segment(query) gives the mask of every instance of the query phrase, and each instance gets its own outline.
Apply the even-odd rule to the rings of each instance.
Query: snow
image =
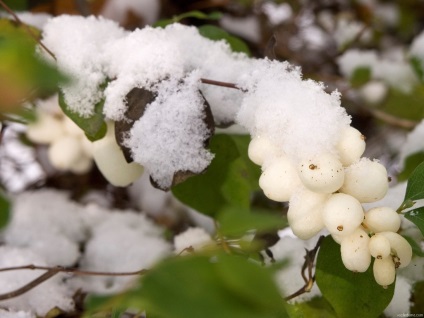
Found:
[[[141,17],[146,24],[150,24],[154,23],[158,19],[160,8],[160,0],[108,0],[102,10],[101,15],[106,18],[111,19],[122,24],[126,21],[127,18],[130,13],[134,14],[139,17]]]
[[[79,268],[93,271],[112,272],[134,271],[150,267],[163,258],[171,254],[171,245],[163,239],[163,229],[153,223],[145,215],[132,210],[111,210],[92,203],[83,206],[69,200],[68,194],[54,190],[45,189],[32,192],[25,192],[13,198],[12,220],[8,226],[1,234],[5,243],[0,249],[0,268],[32,264],[40,266],[74,266],[78,263]],[[24,310],[43,316],[56,305],[66,311],[73,310],[72,293],[79,289],[87,292],[108,293],[121,291],[137,280],[137,275],[121,277],[98,276],[94,277],[80,276],[73,277],[68,274],[60,274],[42,284],[32,291],[7,301],[3,304],[13,310]],[[43,273],[39,271],[24,270],[0,272],[0,294],[19,288]],[[84,250],[79,249],[84,244]]]
[[[269,21],[272,25],[277,25],[283,23],[291,18],[293,14],[293,11],[290,5],[291,4],[285,3],[277,4],[273,2],[265,2],[262,6],[262,10],[265,15],[266,15]]]
[[[301,275],[302,266],[304,262],[304,252],[305,248],[313,248],[309,246],[312,241],[305,241],[286,235],[279,240],[275,245],[270,248],[276,261],[287,260],[289,263],[283,269],[277,272],[276,277],[276,282],[285,296],[290,295],[300,289],[305,283]],[[290,302],[294,303],[307,301],[321,294],[316,284],[313,287],[309,293],[305,293],[295,298]]]
[[[388,306],[384,311],[384,314],[389,317],[399,317],[399,313],[409,314],[410,310],[410,302],[411,284],[407,279],[401,276],[397,276],[394,294],[392,300]]]
[[[344,108],[340,107],[340,96],[336,91],[331,94],[325,93],[323,84],[308,80],[302,80],[300,70],[292,67],[287,63],[265,60],[254,60],[252,64],[252,70],[246,73],[240,82],[240,86],[247,91],[244,95],[242,105],[237,117],[237,122],[248,129],[252,136],[265,135],[294,161],[328,152],[336,154],[335,148],[341,131],[350,124],[350,118],[346,113]]]
[[[424,120],[422,120],[407,136],[406,140],[403,144],[400,150],[399,157],[400,169],[404,166],[406,158],[416,153],[424,151],[424,146],[422,142],[424,138]]]
[[[184,232],[174,237],[174,247],[177,254],[182,252],[185,249],[191,247],[195,250],[200,250],[204,247],[213,243],[212,238],[206,230],[202,228],[197,227],[195,228],[189,228]]]
[[[205,121],[205,108],[202,96],[199,91],[200,82],[198,72],[193,72],[182,81],[176,78],[160,82],[157,97],[147,108],[142,118],[135,123],[126,144],[131,148],[134,160],[145,167],[153,179],[157,181],[161,188],[169,188],[172,184],[174,174],[179,171],[191,171],[198,174],[207,168],[214,156],[204,148],[205,141],[212,133],[208,131]]]
[[[343,55],[339,57],[337,61],[342,75],[349,79],[357,68],[369,68],[371,71],[371,78],[374,79],[383,81],[390,86],[405,93],[410,93],[415,85],[419,82],[411,66],[407,60],[404,52],[396,52],[393,54],[385,54],[378,56],[376,52],[372,50],[365,50],[351,49],[346,51]]]
[[[260,38],[260,24],[257,16],[253,15],[249,15],[245,17],[236,17],[226,14],[224,14],[219,21],[221,27],[227,31],[254,43],[259,43],[261,39]]]
[[[65,311],[69,311],[73,309],[74,305],[68,289],[63,282],[64,274],[59,274],[49,279],[38,286],[22,295],[8,300],[2,301],[2,307],[8,308],[18,311],[29,311],[41,316],[44,316],[51,308],[58,307]],[[20,248],[8,246],[1,246],[0,249],[0,268],[33,264],[41,266],[47,265],[42,256],[38,255],[31,250],[24,248]],[[8,271],[0,273],[0,292],[1,294],[15,290],[23,286],[43,274],[45,271],[29,270],[22,270],[18,271]],[[26,317],[21,312],[22,317]]]
[[[0,309],[0,317],[5,318],[36,318],[35,315],[30,312],[24,311],[20,311],[6,310]]]

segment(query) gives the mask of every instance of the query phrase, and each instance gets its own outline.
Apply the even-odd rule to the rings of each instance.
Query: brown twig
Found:
[[[76,275],[99,276],[127,276],[140,275],[144,274],[149,270],[145,269],[129,272],[111,272],[91,271],[87,271],[74,268],[69,268],[57,266],[58,267],[36,266],[38,265],[28,264],[30,265],[18,266],[14,267],[0,268],[0,272],[20,270],[48,270],[46,271],[54,270],[60,272],[67,273],[71,273]]]
[[[6,5],[2,0],[0,0],[0,4],[15,20],[18,25],[22,25],[28,33],[44,50],[55,60],[56,60],[56,58],[53,52],[48,49],[31,29],[24,23],[20,20],[20,19],[11,8]]]
[[[312,288],[315,281],[315,276],[313,273],[314,262],[315,258],[324,236],[320,236],[313,250],[306,250],[305,261],[302,267],[301,275],[305,282],[305,285],[301,287],[298,291],[284,298],[287,301],[292,299],[305,293],[310,292]],[[306,270],[307,270],[308,275],[305,274]]]
[[[31,290],[60,272],[61,271],[57,268],[51,268],[45,273],[35,279],[22,287],[10,292],[4,294],[0,294],[0,301],[10,299],[21,295]]]
[[[243,91],[243,90],[236,85],[237,84],[231,83],[218,81],[202,78],[200,79],[203,84],[207,84],[212,85],[224,87],[235,89]]]

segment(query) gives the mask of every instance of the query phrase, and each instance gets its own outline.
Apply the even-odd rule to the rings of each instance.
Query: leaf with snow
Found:
[[[77,125],[85,132],[85,134],[90,141],[94,141],[98,140],[102,138],[106,135],[107,128],[106,124],[104,120],[103,111],[104,99],[94,105],[94,114],[88,117],[84,117],[77,113],[71,110],[66,103],[62,92],[59,92],[59,104],[64,113]]]
[[[422,207],[407,212],[404,214],[405,218],[414,223],[420,230],[424,237],[424,207]]]

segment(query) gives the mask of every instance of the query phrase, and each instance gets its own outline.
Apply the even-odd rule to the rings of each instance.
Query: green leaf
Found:
[[[407,212],[404,214],[405,218],[414,223],[419,229],[423,235],[424,237],[424,207],[422,207]]]
[[[424,162],[422,162],[412,173],[408,181],[404,201],[409,200],[415,201],[416,200],[423,199],[424,197]]]
[[[364,318],[374,318],[379,316],[391,301],[394,291],[394,283],[386,289],[376,283],[372,271],[372,265],[365,273],[355,273],[346,269],[341,260],[340,246],[328,235],[322,242],[317,259],[316,270],[316,282],[324,297],[331,305],[334,309],[338,317],[349,318],[355,318],[359,317]]]
[[[258,182],[260,175],[260,168],[252,163],[247,156],[247,148],[251,137],[236,135],[216,135],[211,138],[210,145],[210,149],[215,155],[215,157],[205,173],[200,175],[194,176],[182,183],[173,187],[172,192],[179,200],[200,212],[209,215],[214,216],[222,209],[229,206],[244,208],[250,208],[251,195],[254,191],[259,190]]]
[[[421,247],[412,237],[406,236],[403,235],[403,236],[408,242],[411,246],[412,248],[413,254],[419,257],[424,257],[424,252]]]
[[[9,201],[5,195],[0,190],[0,229],[7,225],[8,222],[10,217],[10,213],[11,205]]]
[[[314,297],[314,298],[306,302],[297,303],[292,305],[288,305],[287,309],[291,318],[307,318],[311,317],[316,318],[337,318],[333,308],[331,306],[323,297]]]
[[[423,66],[421,60],[417,57],[412,57],[410,60],[410,64],[415,72],[417,76],[420,79],[421,83],[424,79],[424,73]]]
[[[220,225],[220,233],[224,235],[239,236],[244,234],[248,231],[254,229],[260,232],[264,232],[264,231],[281,229],[287,225],[287,220],[284,219],[282,215],[278,216],[279,215],[270,214],[268,211],[258,210],[249,211],[251,210],[237,207],[226,207],[219,212],[218,221]]]
[[[208,14],[205,13],[197,10],[187,12],[180,15],[176,16],[171,19],[167,19],[161,20],[157,22],[152,26],[157,27],[162,27],[162,28],[170,24],[176,23],[186,18],[194,18],[202,20],[218,20],[222,17],[222,13],[215,11]]]
[[[356,68],[351,76],[350,81],[352,87],[358,87],[363,85],[367,83],[371,78],[371,69],[368,67],[359,67],[357,68]]]
[[[26,11],[28,8],[28,0],[3,0],[6,5],[10,8],[15,11]],[[4,10],[0,5],[0,11],[2,11]]]
[[[231,48],[234,52],[240,52],[244,53],[249,56],[251,55],[249,48],[243,40],[230,34],[221,28],[211,25],[203,25],[198,28],[200,34],[205,37],[209,39],[217,41],[221,40],[225,40],[229,44]]]
[[[384,105],[382,105],[381,110],[393,116],[414,121],[418,121],[424,117],[424,84],[414,86],[412,91],[407,93],[394,89],[390,89],[385,101]]]
[[[59,91],[59,104],[64,113],[82,129],[85,133],[87,137],[90,141],[94,141],[98,140],[102,138],[106,135],[107,130],[107,126],[104,120],[103,111],[104,99],[97,103],[94,108],[94,114],[89,117],[84,117],[70,110],[65,101],[63,93]],[[103,86],[99,89],[104,89],[105,85],[101,85]]]
[[[147,273],[142,279],[140,290],[136,293],[142,297],[142,307],[146,306],[147,316],[151,313],[157,317],[168,318],[215,318],[220,317],[243,318],[256,318],[287,317],[282,299],[278,289],[274,282],[273,273],[270,269],[264,268],[245,259],[234,255],[202,256],[197,255],[174,258],[164,262]]]
[[[404,166],[403,171],[399,173],[398,178],[399,181],[405,181],[409,178],[412,173],[420,163],[424,162],[424,152],[417,152],[407,157],[404,162]]]

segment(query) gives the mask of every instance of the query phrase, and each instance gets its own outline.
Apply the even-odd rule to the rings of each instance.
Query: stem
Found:
[[[0,0],[0,4],[15,20],[18,24],[18,25],[22,25],[28,33],[44,50],[55,60],[56,60],[56,57],[55,56],[41,41],[26,24],[21,21],[20,19],[11,8],[6,5],[2,0]]]
[[[315,276],[313,273],[314,262],[315,258],[324,236],[320,236],[313,250],[306,250],[305,261],[302,267],[301,274],[306,284],[294,293],[284,298],[287,302],[292,299],[305,293],[310,292],[312,288],[315,281]],[[305,274],[306,270],[308,275]]]
[[[218,81],[202,78],[200,79],[203,84],[207,84],[212,85],[224,87],[235,89],[243,91],[245,91],[238,87],[237,86],[237,85],[233,83],[224,82]]]

